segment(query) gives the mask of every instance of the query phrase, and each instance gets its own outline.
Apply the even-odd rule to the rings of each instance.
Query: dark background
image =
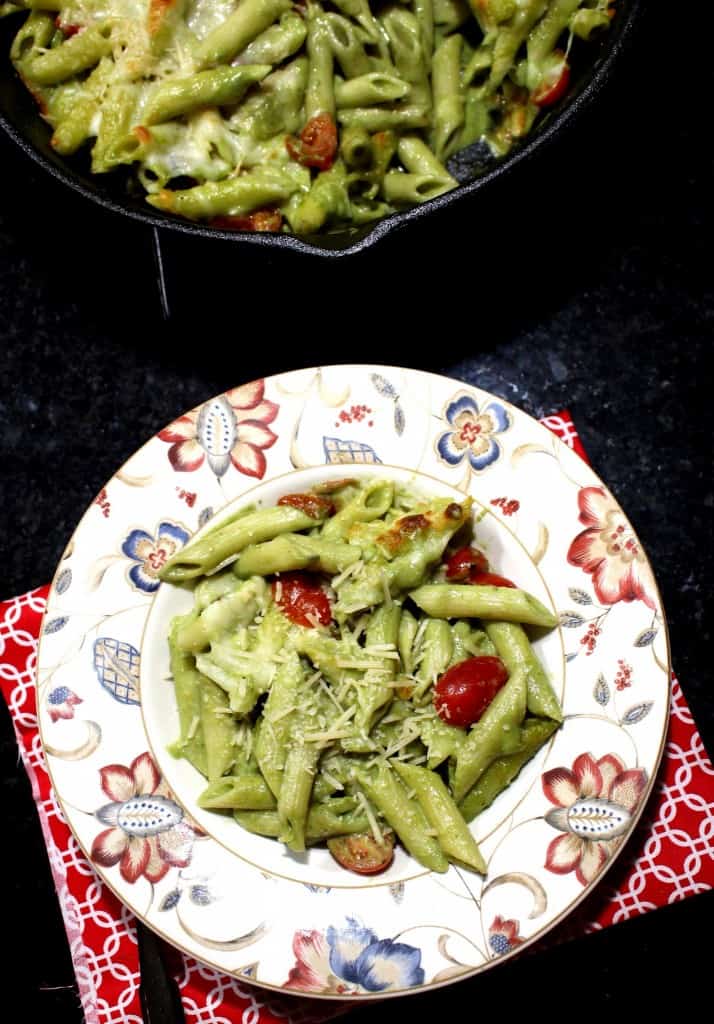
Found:
[[[555,145],[497,185],[438,217],[404,230],[364,255],[329,264],[307,257],[271,256],[230,244],[208,245],[165,233],[163,245],[172,318],[162,320],[149,230],[111,215],[60,188],[0,138],[3,189],[0,198],[0,375],[0,535],[3,539],[1,598],[49,581],[64,546],[88,503],[126,457],[180,412],[244,380],[318,362],[390,362],[430,369],[474,382],[538,416],[569,406],[595,469],[623,504],[650,555],[668,614],[673,661],[709,751],[714,750],[714,702],[711,695],[712,516],[710,347],[712,326],[711,243],[711,161],[704,153],[706,88],[688,47],[661,5],[649,5],[607,89]],[[682,983],[686,1006],[709,994],[711,895],[703,895],[599,934],[534,953],[445,991],[354,1012],[385,1021],[397,1011],[526,1013],[538,1006],[553,1014],[654,1009]],[[4,707],[0,711],[2,805],[6,828],[2,848],[4,952],[0,973],[23,996],[27,1019],[80,1022],[73,974],[33,805]]]

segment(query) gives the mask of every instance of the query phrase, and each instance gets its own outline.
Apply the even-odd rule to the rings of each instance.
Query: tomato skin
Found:
[[[499,587],[505,587],[517,589],[516,584],[510,580],[500,575],[489,572],[479,572],[472,574],[469,582],[476,585],[487,585]]]
[[[474,571],[482,573],[488,572],[489,567],[487,558],[483,552],[467,545],[457,551],[449,557],[446,563],[446,578],[451,581],[464,581],[469,580]]]
[[[332,617],[330,602],[326,594],[309,574],[301,572],[284,573],[272,585],[273,598],[286,616],[295,624],[314,628],[314,623],[311,618],[317,619],[320,624],[326,626],[330,624]]]
[[[267,209],[257,210],[244,216],[236,216],[226,215],[213,217],[210,222],[211,226],[221,230],[229,230],[259,232],[279,232],[282,226],[282,215],[279,210],[265,208]]]
[[[358,482],[353,478],[346,477],[341,479],[324,481],[313,486],[313,492],[322,495],[329,495],[342,488]]]
[[[55,27],[64,33],[65,38],[69,38],[82,30],[82,25],[71,23],[63,23],[59,14],[55,19]]]
[[[360,875],[372,875],[380,873],[388,868],[392,862],[394,855],[394,839],[392,835],[386,835],[381,844],[369,833],[365,833],[332,838],[327,840],[328,849],[335,860],[344,868]]]
[[[481,550],[468,547],[464,547],[450,556],[446,563],[446,577],[449,581],[467,583],[472,584],[516,588],[516,584],[503,576],[490,572],[487,558]]]
[[[329,169],[335,161],[338,145],[337,127],[333,118],[327,113],[320,113],[309,120],[300,135],[299,140],[291,136],[286,136],[286,147],[291,157],[304,166],[311,167],[324,171]]]
[[[479,720],[495,696],[508,679],[508,671],[500,658],[493,656],[477,656],[455,664],[442,675],[435,685],[433,702],[438,715],[446,724],[463,727],[469,726]]]
[[[562,62],[556,65],[550,72],[545,75],[544,79],[531,95],[531,102],[540,107],[552,106],[560,100],[567,90],[570,82],[570,68],[564,54],[559,51],[553,52],[562,55]]]
[[[325,515],[329,516],[333,515],[335,511],[335,506],[333,502],[328,499],[315,494],[302,493],[284,495],[278,500],[277,505],[290,506],[298,509],[314,519],[322,519]]]

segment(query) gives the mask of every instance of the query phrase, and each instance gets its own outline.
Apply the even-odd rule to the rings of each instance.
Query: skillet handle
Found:
[[[161,244],[161,239],[158,228],[154,226],[151,230],[152,232],[152,243],[156,273],[157,285],[162,318],[167,322],[171,317],[171,311],[170,307],[166,273]]]
[[[144,1024],[185,1024],[185,1016],[178,988],[163,959],[161,951],[161,940],[150,929],[137,919],[136,923],[140,968],[140,979],[139,992]]]

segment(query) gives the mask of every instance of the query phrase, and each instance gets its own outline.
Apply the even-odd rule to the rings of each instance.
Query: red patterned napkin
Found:
[[[134,1024],[141,1019],[137,943],[133,916],[99,880],[67,827],[50,785],[37,727],[34,683],[38,634],[48,590],[46,586],[0,604],[0,686],[11,713],[22,758],[31,782],[68,937],[87,1024]],[[639,826],[618,864],[579,910],[548,938],[553,941],[597,930],[714,887],[714,772],[680,687],[674,679],[669,730],[659,778]],[[179,982],[187,1021],[191,1024],[306,1024],[331,1018],[341,1004],[329,1004],[301,997],[282,997],[241,982],[179,954]],[[543,424],[585,459],[585,454],[568,412],[544,418]],[[516,923],[504,921],[504,930]]]

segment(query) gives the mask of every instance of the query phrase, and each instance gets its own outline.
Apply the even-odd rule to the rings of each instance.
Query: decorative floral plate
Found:
[[[43,625],[38,664],[38,698],[42,738],[54,785],[68,822],[102,877],[126,905],[168,941],[209,964],[269,988],[328,997],[378,997],[427,989],[482,971],[537,938],[567,915],[600,878],[634,826],[652,784],[662,751],[669,704],[668,646],[665,621],[652,572],[634,532],[614,499],[580,458],[542,426],[500,398],[443,377],[395,367],[334,366],[290,372],[233,389],[176,420],[140,449],[104,487],[78,526],[55,575]],[[473,826],[489,868],[485,878],[453,867],[444,876],[428,873],[401,850],[385,875],[351,877],[320,848],[299,856],[195,805],[202,781],[187,762],[174,760],[165,749],[179,731],[165,641],[167,623],[187,595],[158,581],[157,571],[198,529],[246,502],[266,502],[330,476],[343,476],[356,474],[414,478],[430,494],[467,493],[475,498],[477,538],[497,571],[514,578],[559,615],[560,626],[534,643],[564,707],[565,724]],[[144,804],[157,812],[152,828],[137,827],[134,810]],[[609,826],[596,828],[595,817],[607,805]]]

